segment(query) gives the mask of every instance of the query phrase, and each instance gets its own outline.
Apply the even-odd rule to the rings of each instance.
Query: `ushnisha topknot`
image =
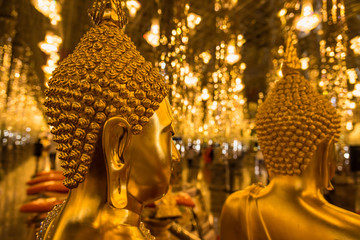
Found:
[[[329,139],[333,137],[337,140],[339,136],[340,128],[340,118],[335,109],[323,95],[320,95],[300,73],[300,65],[293,39],[289,36],[287,47],[287,56],[283,68],[284,77],[278,81],[263,103],[259,108],[256,117],[256,129],[259,143],[264,154],[265,164],[270,176],[277,175],[301,175],[309,164],[320,142],[325,139]]]
[[[65,176],[64,185],[69,188],[76,188],[79,183],[83,182],[91,164],[95,150],[95,146],[101,135],[102,127],[106,120],[113,116],[125,117],[130,125],[132,134],[139,134],[167,95],[169,87],[165,84],[165,80],[159,73],[158,69],[152,67],[151,63],[146,61],[136,49],[130,38],[122,31],[118,22],[107,19],[99,20],[99,14],[98,18],[97,25],[89,30],[80,41],[73,53],[63,60],[59,66],[54,72],[49,82],[49,88],[45,91],[46,99],[45,103],[46,109],[46,114],[49,118],[49,124],[52,128],[55,142],[59,143],[57,148]]]

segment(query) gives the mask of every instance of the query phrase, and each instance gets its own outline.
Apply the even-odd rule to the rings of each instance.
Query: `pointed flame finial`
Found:
[[[300,70],[301,66],[300,60],[299,59],[297,55],[297,50],[295,46],[297,43],[297,38],[295,33],[293,32],[289,32],[287,40],[287,43],[285,55],[285,59],[283,67],[283,71],[284,73],[286,72],[288,68]]]
[[[92,20],[95,25],[98,25],[105,20],[107,20],[111,21],[115,23],[122,29],[128,22],[125,11],[123,9],[121,0],[95,0],[93,5],[91,9],[89,9],[89,14]]]

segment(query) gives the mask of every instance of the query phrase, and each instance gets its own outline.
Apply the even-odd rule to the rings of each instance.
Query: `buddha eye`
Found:
[[[169,126],[168,124],[168,126],[164,128],[162,132],[166,133],[170,133],[172,137],[173,136],[175,135],[175,131],[171,123]]]

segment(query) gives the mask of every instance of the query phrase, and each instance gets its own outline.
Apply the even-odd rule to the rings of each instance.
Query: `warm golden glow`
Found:
[[[55,45],[50,44],[45,42],[41,42],[39,45],[40,49],[45,53],[47,54],[51,54],[52,52],[56,52],[58,51],[58,47]]]
[[[352,122],[347,122],[346,125],[346,130],[351,131],[353,128],[353,126]]]
[[[354,90],[352,93],[352,95],[356,97],[360,97],[360,83],[357,83],[356,85],[355,83]]]
[[[61,21],[60,10],[61,12],[59,1],[51,0],[32,0],[32,4],[34,5],[36,9],[47,17],[50,18],[50,21],[52,25],[57,25],[58,22]]]
[[[172,124],[173,120],[169,103],[166,98],[168,90],[164,77],[136,49],[135,45],[122,29],[126,22],[122,20],[123,12],[118,12],[121,0],[103,1],[96,1],[92,13],[94,25],[82,38],[72,54],[69,54],[54,72],[45,92],[46,100],[44,104],[54,137],[65,178],[64,185],[72,189],[66,203],[61,206],[59,210],[51,213],[42,225],[37,239],[87,239],[91,238],[98,239],[154,239],[140,222],[140,214],[143,208],[143,203],[152,202],[164,196],[169,189],[172,161],[178,159],[172,140],[174,130]],[[108,21],[108,16],[120,19],[121,21]],[[96,16],[102,15],[105,8],[105,14],[96,21]],[[84,181],[80,188],[74,189]],[[56,64],[50,60],[49,65]],[[150,127],[142,129],[146,124]]]
[[[47,63],[44,67],[43,65],[42,68],[45,74],[46,82],[45,80],[45,85],[47,85],[47,81],[57,66],[56,62],[58,62],[60,58],[58,52],[59,52],[59,48],[62,42],[62,38],[50,32],[48,32],[45,37],[44,41],[39,43],[39,46],[42,51],[48,55],[48,58]]]
[[[346,72],[348,76],[349,83],[351,84],[355,84],[357,79],[357,74],[355,69],[347,69]]]
[[[204,88],[202,91],[201,97],[203,101],[207,101],[208,100],[210,96],[207,88]]]
[[[244,89],[244,85],[242,83],[242,79],[240,78],[236,78],[235,82],[236,81],[235,89],[234,87],[233,91],[237,93],[242,91]]]
[[[202,20],[200,16],[194,13],[189,13],[187,17],[187,22],[188,26],[190,29],[194,29],[199,23],[200,25],[201,20]]]
[[[50,66],[46,65],[42,67],[42,69],[47,75],[51,75],[57,66],[56,65]]]
[[[246,63],[241,63],[240,65],[240,69],[243,70],[245,70],[247,66],[246,67]]]
[[[313,11],[313,7],[311,2],[308,2],[303,4],[301,16],[299,18],[296,22],[296,29],[297,29],[304,32],[310,32],[310,31],[318,26],[321,20],[319,15]]]
[[[128,8],[130,17],[132,17],[132,18],[136,16],[137,11],[140,9],[141,5],[137,0],[128,0],[126,3],[126,7]]]
[[[356,103],[354,102],[349,102],[349,108],[351,109],[355,109],[356,107]]]
[[[117,35],[124,39],[113,42],[106,41],[107,45],[111,51],[115,51],[117,61],[112,62],[109,55],[103,53],[98,46],[104,47],[99,40],[89,48],[82,46],[88,46],[89,38],[83,37],[74,53],[61,63],[59,68],[55,70],[49,82],[49,88],[46,92],[47,99],[46,104],[47,108],[46,113],[50,117],[49,124],[53,126],[54,141],[58,143],[59,159],[64,160],[70,158],[75,161],[82,161],[86,158],[90,164],[92,156],[89,149],[94,150],[98,131],[90,133],[94,125],[98,130],[108,117],[116,115],[127,119],[133,135],[140,133],[167,94],[167,88],[158,70],[152,68],[151,63],[145,61],[131,41],[116,24],[111,22],[90,29],[86,35],[98,40],[100,35],[108,39],[112,36]],[[89,163],[80,168],[77,163],[68,165],[66,161],[62,161],[62,166],[65,170],[66,179],[64,183],[68,188],[75,188],[80,182],[84,181]],[[67,137],[72,134],[86,135],[88,144],[86,148],[78,149],[80,154],[69,156]],[[71,104],[73,94],[80,94],[76,88],[82,89],[81,93],[88,92],[81,102],[78,98],[75,103]],[[124,45],[129,46],[126,55],[116,49]],[[94,79],[99,81],[96,86],[100,87],[98,91],[91,91]],[[76,119],[81,117],[84,121],[74,121],[71,111],[78,113]],[[72,119],[67,126],[58,123],[64,119]],[[106,71],[109,77],[102,80],[98,77]],[[74,87],[64,88],[63,80]],[[104,63],[94,63],[94,59],[103,59]],[[95,70],[89,74],[86,69],[90,67]],[[93,55],[87,53],[91,51],[96,53]],[[63,88],[61,94],[56,91]],[[81,61],[75,56],[82,56]],[[77,64],[77,69],[71,66]],[[138,84],[144,81],[148,84]],[[100,88],[109,86],[106,90]],[[91,118],[99,111],[95,118]],[[133,60],[130,56],[136,56]],[[89,61],[94,65],[88,65]],[[119,68],[122,72],[119,76]],[[58,118],[60,112],[62,117]],[[88,79],[82,81],[79,79]]]
[[[227,51],[226,62],[232,65],[239,61],[241,57],[236,51],[236,47],[235,47],[234,43],[230,43],[228,46]]]
[[[324,190],[332,190],[331,179],[335,175],[337,154],[334,142],[338,139],[340,131],[340,117],[330,102],[313,88],[308,80],[302,77],[293,38],[286,49],[286,56],[283,68],[284,77],[279,80],[268,94],[264,102],[259,106],[256,118],[256,132],[270,180],[266,187],[261,184],[255,184],[231,195],[225,202],[221,216],[221,239],[236,240],[240,236],[244,239],[340,239],[346,238],[357,239],[360,225],[360,219],[359,215],[335,207],[328,203],[320,193]],[[347,120],[346,129],[351,130],[352,122]],[[294,231],[299,225],[303,227],[301,231]],[[311,229],[322,229],[321,231],[315,232]],[[331,213],[327,209],[334,209]],[[281,216],[277,215],[281,212]]]
[[[284,8],[282,9],[278,12],[278,16],[281,17],[285,16],[285,15],[287,12],[288,11]]]
[[[301,58],[300,61],[301,65],[301,69],[304,70],[308,69],[309,65],[309,58],[307,57],[303,58]]]
[[[145,39],[151,46],[156,47],[160,45],[160,31],[159,20],[157,19],[153,19],[150,31],[144,34],[144,37]]]
[[[197,77],[193,75],[194,74],[190,72],[189,74],[185,76],[185,84],[189,87],[195,87],[197,85],[198,79]]]
[[[208,64],[210,61],[212,56],[211,55],[209,52],[204,52],[200,54],[200,58],[202,58],[205,64]]]
[[[350,48],[353,50],[356,55],[360,55],[360,36],[357,36],[353,38],[353,40],[352,38],[350,42],[351,44]]]
[[[242,47],[242,45],[247,41],[243,38],[245,37],[241,34],[240,33],[237,37],[237,45],[238,47]]]

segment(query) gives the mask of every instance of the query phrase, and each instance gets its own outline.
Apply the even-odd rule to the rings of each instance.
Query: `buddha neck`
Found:
[[[293,176],[279,175],[272,178],[268,188],[272,190],[270,191],[282,192],[281,196],[282,195],[288,195],[302,197],[311,198],[324,199],[321,193],[321,189],[319,188],[317,183],[315,179],[306,178],[305,176]]]
[[[272,177],[270,182],[269,187],[279,189],[279,191],[284,191],[284,193],[294,194],[305,198],[314,198],[326,201],[323,197],[322,192],[327,186],[331,178],[331,171],[328,164],[329,160],[328,158],[329,154],[326,141],[321,143],[321,144],[317,146],[318,148],[310,162],[304,171],[299,176],[295,175],[290,176],[288,175],[277,175]]]

